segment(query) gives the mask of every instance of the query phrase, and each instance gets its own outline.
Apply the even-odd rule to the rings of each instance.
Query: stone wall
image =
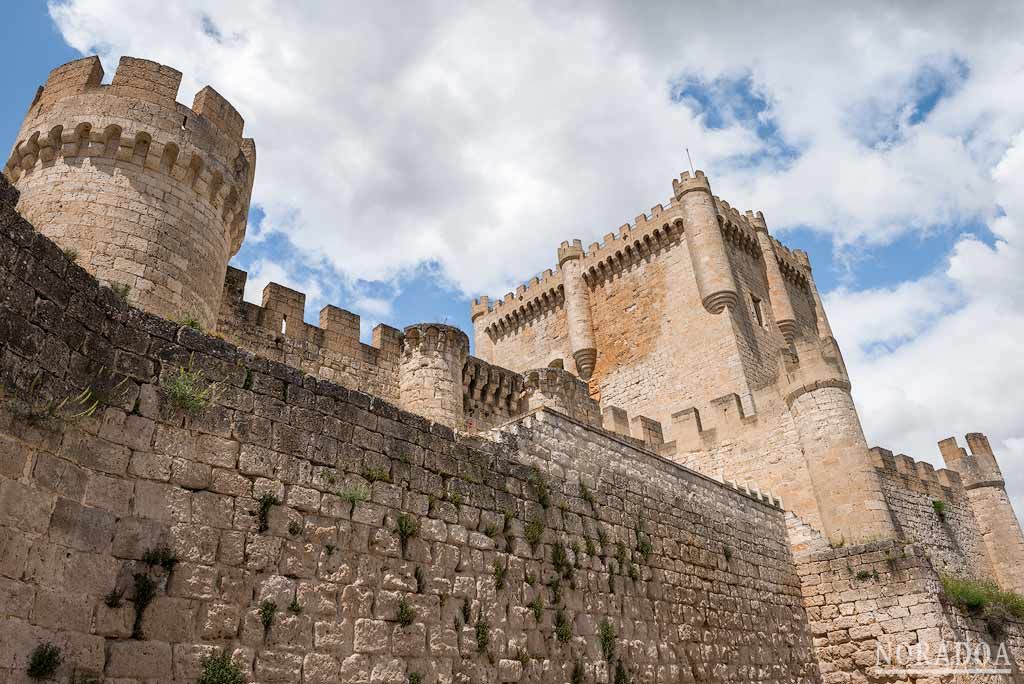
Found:
[[[64,655],[59,678],[99,676],[118,683],[195,680],[201,656],[226,648],[257,682],[404,682],[416,671],[424,682],[569,681],[578,666],[587,681],[675,681],[814,682],[818,677],[780,508],[702,477],[601,431],[542,409],[489,440],[464,436],[382,401],[245,352],[226,342],[130,308],[3,205],[0,236],[0,475],[0,681],[23,681],[28,654],[42,641],[57,643]],[[191,413],[170,399],[183,370],[212,385],[211,404]]]
[[[871,453],[883,485],[883,492],[899,538],[923,548],[936,568],[962,576],[994,578],[968,496],[956,472],[943,469],[937,471],[929,464],[879,448],[872,448]]]
[[[945,600],[938,574],[922,546],[889,541],[808,553],[798,559],[797,570],[800,575],[823,682],[827,684],[844,684],[848,682],[900,681],[925,684],[944,682],[1019,682],[1018,664],[1024,656],[1024,625],[1011,619],[1006,626],[1006,634],[999,638],[1006,642],[1013,674],[1005,676],[986,674],[939,674],[927,671],[937,667],[934,661],[891,658],[892,664],[879,657],[879,652],[895,654],[898,648],[921,647],[931,654],[940,653],[943,643],[951,654],[956,642],[987,643],[994,651],[998,645],[985,621],[967,616]],[[886,675],[886,671],[901,665],[923,665],[921,671]]]
[[[304,322],[305,295],[272,282],[264,288],[262,307],[243,300],[247,272],[228,266],[216,330],[226,340],[268,359],[289,365],[319,378],[371,393],[394,403],[399,401],[399,369],[401,353],[401,331],[381,323],[373,329],[372,346],[360,342],[360,318],[357,314],[332,306],[325,306],[320,313],[320,326],[312,326]]]

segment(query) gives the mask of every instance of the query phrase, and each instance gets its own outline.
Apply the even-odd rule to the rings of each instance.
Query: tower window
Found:
[[[288,316],[284,315],[282,316],[281,333],[284,334],[287,332],[287,317]]]
[[[762,301],[754,295],[751,295],[754,315],[758,325],[763,327],[765,324],[764,314],[762,308]]]

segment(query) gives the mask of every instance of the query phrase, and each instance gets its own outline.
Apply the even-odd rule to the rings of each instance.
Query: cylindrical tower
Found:
[[[775,322],[787,342],[792,342],[797,333],[797,327],[795,314],[770,235],[762,212],[747,212],[748,219],[755,228],[765,264],[769,297]]]
[[[597,353],[593,327],[589,288],[582,275],[581,260],[584,254],[581,240],[574,240],[571,244],[564,241],[558,249],[558,264],[563,273],[563,283],[569,339],[572,353],[579,377],[584,380],[590,380],[595,366]]]
[[[968,497],[969,504],[975,516],[990,564],[995,574],[995,578],[1002,589],[1019,593],[1024,592],[1024,533],[1005,488],[1004,478],[988,439],[983,433],[968,433],[966,439],[970,452],[959,447],[955,437],[947,438],[938,444],[947,468],[959,473]]]
[[[828,321],[821,298],[816,288],[811,267],[807,253],[802,250],[793,250],[793,254],[796,259],[804,268],[807,281],[815,306],[815,313],[818,332],[819,337],[823,339],[834,339],[832,330]]]
[[[422,323],[406,327],[404,331],[399,378],[400,406],[404,409],[453,428],[462,428],[464,424],[463,395],[463,368],[468,357],[469,343],[467,335],[457,328],[440,324]]]
[[[254,141],[242,138],[243,119],[213,88],[205,87],[196,96],[191,109],[175,101],[182,74],[152,61],[122,57],[110,85],[102,85],[103,70],[96,56],[73,61],[53,70],[31,104],[4,172],[22,194],[17,209],[41,231],[65,249],[76,251],[79,263],[99,279],[126,291],[129,302],[164,317],[195,316],[208,329],[215,327],[228,259],[238,251],[244,237],[255,166]]]
[[[485,317],[490,311],[490,300],[488,296],[482,296],[472,301],[471,307],[471,320],[473,327],[475,350],[475,355],[481,359],[488,360],[492,358],[492,353],[493,343],[485,330]]]
[[[673,181],[674,194],[682,207],[685,237],[702,303],[709,312],[716,314],[721,312],[727,307],[734,307],[738,301],[737,289],[733,276],[720,226],[716,207],[709,183],[703,171],[698,170],[692,179],[687,171],[683,173],[679,181]]]

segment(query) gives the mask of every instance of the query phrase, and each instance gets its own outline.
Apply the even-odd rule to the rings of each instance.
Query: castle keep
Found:
[[[255,148],[236,109],[209,86],[187,107],[176,102],[180,72],[146,60],[124,57],[108,85],[96,56],[55,68],[30,105],[0,184],[0,682],[26,682],[44,643],[57,647],[54,681],[196,682],[211,654],[227,653],[253,682],[358,683],[622,682],[871,682],[1018,681],[1024,629],[1015,617],[973,613],[946,597],[939,577],[974,578],[1024,593],[1024,540],[991,445],[981,433],[939,442],[947,470],[868,444],[850,393],[850,380],[804,253],[775,241],[761,212],[739,212],[715,194],[701,171],[672,180],[672,197],[586,249],[578,239],[560,244],[551,268],[495,302],[484,296],[472,303],[473,354],[465,331],[437,323],[374,328],[370,345],[360,341],[358,315],[327,305],[314,326],[305,322],[305,295],[271,282],[258,305],[242,300],[247,274],[227,264],[243,241],[255,167]],[[877,651],[955,641],[1006,645],[1010,664],[1000,675],[885,671]]]

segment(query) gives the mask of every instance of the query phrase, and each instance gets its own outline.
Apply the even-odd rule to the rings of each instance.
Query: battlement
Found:
[[[463,400],[467,431],[473,432],[485,430],[505,423],[524,413],[521,407],[521,402],[524,386],[524,377],[520,374],[489,363],[473,356],[469,356],[463,368]]]
[[[673,179],[672,184],[673,192],[675,199],[680,199],[684,195],[693,191],[704,191],[710,194],[710,184],[704,172],[704,171],[697,169],[692,177],[688,171],[681,172],[679,180]]]
[[[220,332],[231,338],[249,338],[240,328],[250,326],[259,328],[272,338],[287,337],[299,343],[307,342],[335,353],[354,354],[362,347],[371,347],[375,350],[397,354],[401,350],[402,332],[390,326],[379,324],[373,328],[373,345],[365,345],[360,341],[361,319],[358,314],[330,305],[325,306],[320,310],[318,327],[304,321],[306,295],[274,282],[268,283],[262,293],[262,305],[256,305],[242,300],[248,275],[245,271],[229,266],[223,293]]]
[[[964,490],[964,485],[958,472],[948,469],[936,469],[930,463],[915,460],[903,454],[893,454],[890,450],[879,447],[873,447],[869,451],[874,467],[891,477],[898,478],[906,489],[920,493],[926,494],[932,498],[948,502],[951,498],[959,498]]]
[[[474,320],[484,315],[489,316],[484,322],[484,331],[493,337],[499,337],[509,333],[528,320],[559,306],[563,300],[563,273],[559,270],[546,270],[538,277],[534,277],[527,283],[519,286],[515,293],[510,292],[494,304],[486,314],[478,307],[489,306],[489,299],[483,298],[477,301],[478,308]]]
[[[1004,487],[1004,479],[988,439],[983,433],[968,433],[965,438],[970,451],[960,447],[955,437],[946,438],[938,443],[939,448],[947,467],[959,473],[967,490],[988,486]]]
[[[52,70],[30,108],[30,115],[38,116],[51,110],[61,101],[84,93],[95,92],[173,107],[176,111],[189,112],[195,117],[200,117],[237,142],[241,140],[244,123],[243,117],[228,101],[208,84],[195,95],[191,108],[176,102],[182,76],[181,72],[171,67],[149,60],[126,56],[121,58],[109,85],[102,85],[104,71],[98,56],[89,56],[63,65]]]
[[[550,308],[555,290],[563,285],[562,265],[569,259],[579,260],[583,279],[591,287],[645,258],[657,254],[680,240],[684,232],[683,210],[679,201],[681,184],[710,190],[709,182],[703,171],[697,171],[692,179],[687,171],[672,183],[676,196],[653,206],[649,212],[637,215],[631,223],[622,224],[615,232],[606,233],[601,241],[592,243],[584,249],[581,240],[562,241],[557,251],[557,267],[529,280],[493,303],[488,296],[475,299],[471,306],[472,321],[485,316],[483,330],[493,337],[500,337]],[[723,234],[729,243],[759,259],[762,251],[755,234],[768,229],[762,212],[747,211],[744,215],[719,197],[712,195]],[[804,290],[808,289],[805,253],[802,260],[791,250],[773,238],[778,262],[785,278]]]
[[[459,355],[468,355],[469,345],[468,336],[460,329],[456,327],[437,323],[420,323],[407,326],[404,330],[404,340],[403,349],[409,351],[415,350],[419,348],[444,354]]]
[[[210,202],[230,229],[231,255],[241,248],[255,168],[255,146],[250,139],[243,139],[244,120],[237,110],[209,85],[197,92],[191,107],[175,101],[183,74],[170,67],[145,59],[122,57],[110,85],[102,85],[103,71],[99,58],[91,56],[54,68],[32,104],[3,172],[15,183],[39,163],[52,163],[56,158],[109,157],[122,164],[134,164],[150,172],[161,173],[194,191],[196,198]]]

